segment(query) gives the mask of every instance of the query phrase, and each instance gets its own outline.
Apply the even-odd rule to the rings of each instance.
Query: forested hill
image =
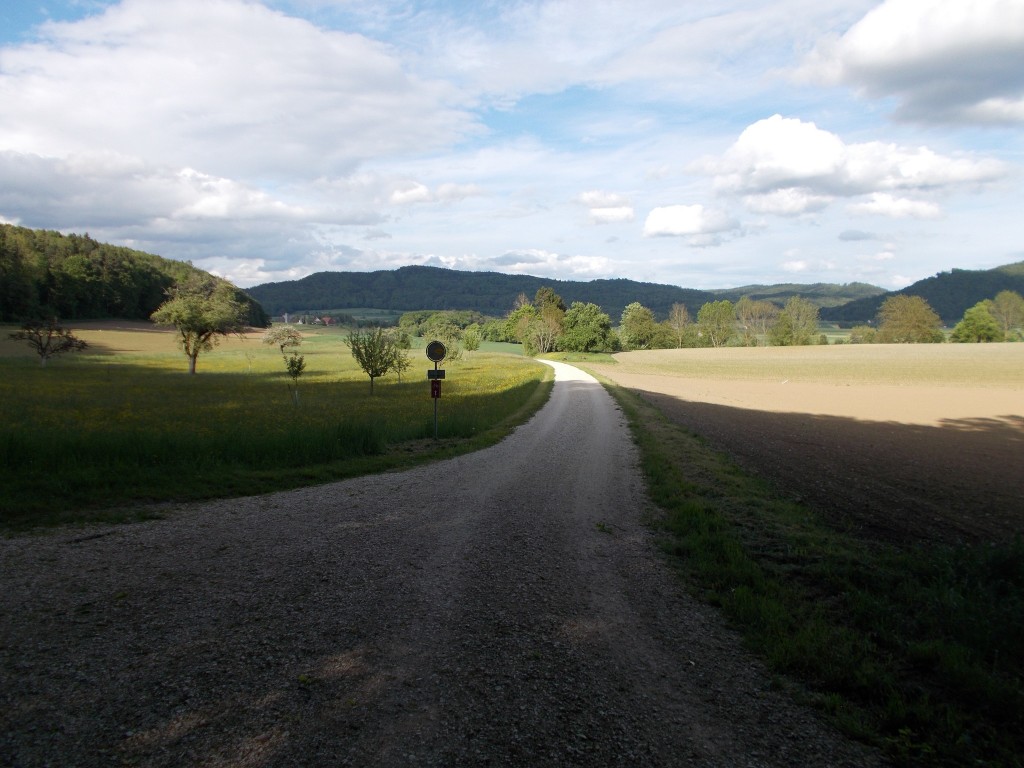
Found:
[[[870,321],[875,318],[882,303],[888,298],[895,295],[918,296],[924,298],[946,325],[953,325],[961,319],[965,311],[984,299],[992,299],[1001,291],[1010,290],[1024,295],[1024,261],[987,270],[972,270],[954,269],[950,272],[941,272],[902,289],[877,296],[853,301],[843,305],[822,310],[820,315],[823,320],[847,323]]]
[[[212,276],[188,263],[166,259],[152,254],[98,242],[87,235],[69,234],[0,224],[0,322],[16,322],[48,315],[57,317],[62,321],[89,319],[147,319],[166,298],[165,290],[192,275]],[[242,291],[236,288],[236,297],[249,306],[249,323],[264,327],[268,319],[262,308]]]
[[[771,301],[781,306],[792,296],[799,296],[812,302],[821,308],[840,306],[855,300],[870,298],[885,294],[885,289],[866,283],[855,282],[846,284],[819,283],[811,284],[799,284],[751,285],[728,289],[716,289],[712,291],[721,299],[727,299],[735,303],[745,296],[753,300],[764,300]]]
[[[248,291],[272,316],[290,312],[363,307],[409,311],[425,309],[440,310],[474,310],[490,316],[502,316],[511,310],[518,295],[522,293],[532,300],[540,286],[548,286],[561,296],[567,306],[574,301],[594,302],[615,318],[629,302],[638,301],[665,315],[675,302],[684,303],[693,308],[715,298],[710,292],[619,279],[579,282],[488,272],[470,272],[423,266],[408,266],[393,270],[369,272],[320,272],[298,280],[255,286]]]
[[[406,311],[429,309],[474,310],[490,316],[502,316],[511,310],[517,297],[521,293],[532,299],[541,286],[551,287],[569,306],[574,300],[598,304],[611,317],[617,319],[626,305],[638,301],[660,317],[666,317],[675,303],[684,304],[694,317],[704,303],[725,298],[736,300],[742,295],[763,294],[782,304],[791,295],[798,294],[825,307],[875,293],[883,293],[883,289],[858,283],[848,286],[825,285],[811,286],[751,286],[749,291],[733,296],[737,290],[709,291],[621,279],[604,279],[582,282],[488,272],[469,272],[422,266],[410,266],[393,270],[364,273],[350,272],[320,272],[298,280],[255,286],[247,291],[271,314],[365,307]]]

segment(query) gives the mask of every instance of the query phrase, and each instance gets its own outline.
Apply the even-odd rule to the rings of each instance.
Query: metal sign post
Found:
[[[445,371],[438,368],[439,363],[445,359],[447,352],[445,345],[437,340],[433,340],[426,347],[426,357],[434,363],[434,370],[427,370],[427,377],[431,385],[431,395],[434,405],[434,439],[438,440],[438,401],[441,396],[441,382],[445,377]]]

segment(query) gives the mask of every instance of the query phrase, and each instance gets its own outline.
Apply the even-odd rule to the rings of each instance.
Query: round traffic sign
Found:
[[[433,362],[438,363],[445,359],[447,352],[445,345],[440,340],[434,340],[426,345],[426,357]]]

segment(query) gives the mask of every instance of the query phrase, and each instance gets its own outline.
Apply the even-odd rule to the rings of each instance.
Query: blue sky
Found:
[[[91,236],[194,263],[244,286],[332,270],[369,270],[421,264],[581,280],[620,277],[701,288],[784,282],[868,282],[894,289],[949,268],[987,268],[1024,259],[1020,213],[1024,196],[1024,0],[701,0],[433,2],[346,0],[8,0],[0,18],[0,221]]]

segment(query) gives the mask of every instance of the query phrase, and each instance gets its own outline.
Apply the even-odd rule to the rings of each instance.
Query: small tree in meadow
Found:
[[[472,324],[463,331],[462,342],[462,346],[468,354],[474,352],[479,349],[481,341],[481,333],[478,324]]]
[[[298,383],[299,378],[305,370],[305,364],[304,357],[294,352],[291,355],[285,358],[286,368],[288,373],[292,380],[292,384],[290,388],[294,404],[299,406]]]
[[[302,334],[292,326],[281,326],[267,330],[262,339],[263,343],[274,346],[278,346],[285,364],[286,369],[292,380],[290,387],[294,404],[299,406],[298,381],[305,369],[304,356],[298,355],[297,351],[303,340]]]
[[[43,321],[39,320],[26,322],[19,331],[9,334],[9,338],[18,341],[25,341],[39,355],[41,366],[45,367],[50,357],[68,352],[84,350],[88,346],[86,342],[74,336],[70,330],[62,327],[55,318]]]
[[[286,349],[297,348],[301,345],[303,339],[302,335],[298,330],[291,326],[286,325],[273,328],[267,331],[262,338],[263,343],[274,346],[278,346],[283,357],[287,357]]]
[[[380,327],[362,331],[357,330],[349,333],[347,341],[353,357],[370,379],[370,390],[373,394],[375,379],[386,374],[394,369],[399,357],[405,357],[404,352],[398,347],[393,336]]]
[[[194,277],[184,284],[178,285],[168,291],[168,298],[149,318],[158,325],[174,326],[178,333],[178,343],[187,359],[189,374],[195,374],[197,359],[201,352],[210,350],[219,342],[219,337],[241,332],[246,325],[248,310],[236,299],[234,287],[223,281]]]

